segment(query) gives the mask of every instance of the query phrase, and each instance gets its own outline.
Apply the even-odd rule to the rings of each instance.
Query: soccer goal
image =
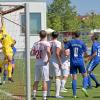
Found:
[[[28,3],[23,4],[15,3],[17,4],[7,3],[5,2],[0,4],[0,27],[2,27],[2,22],[4,26],[6,32],[11,35],[12,38],[16,40],[16,42],[15,46],[17,49],[17,51],[15,55],[14,54],[15,63],[15,67],[13,75],[14,82],[9,82],[6,77],[6,79],[5,84],[2,84],[2,88],[0,88],[0,94],[3,94],[0,97],[0,99],[5,100],[22,100],[26,99],[27,100],[31,100],[31,92],[30,85],[31,87],[30,76],[30,55],[29,38],[29,8]],[[0,56],[1,62],[4,58],[1,50]],[[3,81],[3,76],[4,78],[3,71],[1,74],[2,78],[2,83]]]

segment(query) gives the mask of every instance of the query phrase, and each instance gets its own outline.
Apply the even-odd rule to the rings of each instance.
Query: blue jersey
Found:
[[[96,52],[96,56],[92,59],[98,62],[100,61],[100,42],[96,41],[95,40],[93,44],[92,45],[91,54],[92,56],[94,52]]]
[[[83,53],[87,51],[86,44],[85,46],[84,42],[78,39],[74,39],[65,44],[65,49],[68,49],[69,47],[70,51],[70,61],[71,65],[74,64],[78,65],[77,64],[77,63],[81,64],[82,63],[83,64],[84,63],[83,54]]]

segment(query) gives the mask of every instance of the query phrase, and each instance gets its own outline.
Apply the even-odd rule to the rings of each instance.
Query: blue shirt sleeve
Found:
[[[13,47],[13,52],[15,55],[16,51],[17,51],[15,47]]]
[[[93,53],[97,51],[97,47],[94,43],[92,46]]]

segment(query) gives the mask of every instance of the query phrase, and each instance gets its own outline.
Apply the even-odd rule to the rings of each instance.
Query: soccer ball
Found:
[[[47,28],[45,31],[48,33],[46,34],[50,34],[56,30],[50,29],[52,28]]]

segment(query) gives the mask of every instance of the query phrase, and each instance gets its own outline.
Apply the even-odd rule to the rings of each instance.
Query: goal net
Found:
[[[9,82],[8,79],[8,75],[6,78],[5,83],[3,83],[4,77],[4,69],[5,69],[3,65],[3,69],[2,72],[0,76],[1,76],[2,86],[0,89],[0,95],[1,93],[0,100],[24,100],[26,98],[25,95],[25,85],[26,87],[25,80],[25,76],[26,78],[25,71],[25,17],[23,20],[23,16],[25,16],[24,7],[23,5],[14,5],[16,4],[12,5],[2,4],[0,6],[0,20],[1,21],[2,18],[3,23],[5,26],[5,30],[6,30],[8,34],[10,34],[13,39],[17,41],[16,42],[15,46],[17,50],[17,51],[14,56],[15,61],[15,65],[14,72],[12,77],[13,77],[14,82]],[[2,62],[3,58],[4,60],[4,56],[1,50],[0,55],[0,61]],[[1,25],[2,27],[1,22],[0,23],[0,27],[1,27]]]

